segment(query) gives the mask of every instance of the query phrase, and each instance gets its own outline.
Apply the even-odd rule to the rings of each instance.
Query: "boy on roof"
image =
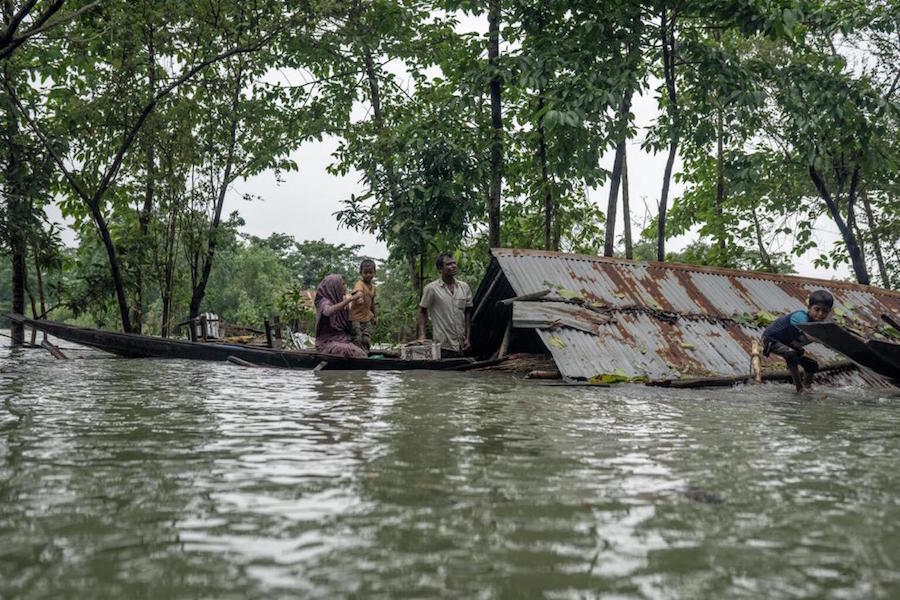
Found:
[[[828,317],[832,309],[834,301],[833,297],[827,290],[816,290],[810,293],[808,300],[808,310],[800,310],[781,316],[765,329],[762,336],[764,355],[776,354],[785,359],[798,392],[812,383],[814,373],[818,371],[818,363],[813,359],[804,355],[805,351],[803,347],[813,341],[795,326],[804,323],[822,321]],[[799,365],[804,369],[804,382],[800,380]]]

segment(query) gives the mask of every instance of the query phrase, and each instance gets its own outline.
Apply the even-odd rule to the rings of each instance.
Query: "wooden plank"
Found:
[[[597,335],[601,326],[605,325],[613,320],[612,316],[594,311],[574,304],[550,301],[552,302],[514,302],[513,307],[513,327],[525,329],[550,329],[558,327],[567,327]]]
[[[746,383],[752,379],[749,375],[740,375],[736,376],[729,376],[683,379],[675,379],[650,381],[646,385],[653,386],[677,388],[722,387],[726,387],[741,383]],[[819,370],[818,373],[825,374],[837,373],[857,369],[856,365],[848,361],[842,361],[827,365]],[[762,381],[787,382],[795,382],[791,371],[776,371],[762,374]]]
[[[474,322],[477,318],[485,306],[494,288],[499,280],[503,275],[502,269],[499,269],[489,286],[485,294],[472,314],[471,321]]]
[[[507,306],[515,302],[522,301],[536,300],[545,297],[551,293],[551,289],[547,289],[536,292],[513,297],[497,301],[498,306],[502,305]]]
[[[266,343],[268,348],[273,348],[273,343],[272,328],[268,319],[264,319],[264,327],[266,335]]]
[[[232,355],[227,357],[227,362],[238,365],[244,367],[254,368],[258,368],[260,366]]]
[[[57,359],[63,360],[67,360],[67,356],[56,346],[51,343],[46,339],[41,342],[40,346],[47,350]]]
[[[507,355],[511,336],[513,327],[513,322],[511,317],[507,322],[507,323],[502,341],[497,354],[497,358],[502,358]]]

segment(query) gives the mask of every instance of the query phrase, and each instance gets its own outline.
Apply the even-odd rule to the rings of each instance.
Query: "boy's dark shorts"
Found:
[[[772,338],[763,337],[763,355],[768,356],[771,354],[775,354],[784,358],[789,368],[797,365],[802,366],[806,373],[816,373],[819,369],[818,363],[813,359],[804,355],[806,351],[801,347],[792,347]]]
[[[371,342],[370,343],[372,325],[370,321],[363,322],[355,321],[351,321],[351,333],[353,343],[365,351],[369,351]]]

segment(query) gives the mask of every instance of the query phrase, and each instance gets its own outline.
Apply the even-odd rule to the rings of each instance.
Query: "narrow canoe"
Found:
[[[470,365],[475,361],[470,358],[456,358],[437,360],[405,360],[393,358],[347,358],[328,355],[312,351],[292,350],[278,350],[233,344],[194,342],[136,334],[116,332],[75,326],[43,319],[36,320],[10,313],[6,318],[64,340],[98,349],[127,358],[156,358],[219,361],[227,361],[230,356],[258,365],[295,369],[312,369],[324,362],[324,370],[451,370]]]

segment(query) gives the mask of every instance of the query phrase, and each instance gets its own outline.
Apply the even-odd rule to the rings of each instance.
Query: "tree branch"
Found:
[[[94,195],[94,199],[98,200],[109,186],[111,181],[115,177],[127,151],[146,120],[160,101],[177,88],[189,80],[199,72],[210,65],[235,55],[252,52],[262,48],[278,31],[274,31],[249,46],[239,46],[202,61],[188,70],[157,93],[144,107],[137,120],[127,132],[111,164],[104,175]]]
[[[19,11],[12,16],[9,24],[0,37],[0,42],[6,44],[11,40],[22,21],[32,9],[36,3],[37,0],[30,0],[21,7]],[[56,11],[62,4],[63,0],[57,0],[56,5],[57,3]]]
[[[12,38],[3,37],[2,42],[3,46],[0,50],[0,60],[8,58],[18,47],[30,38],[34,36],[45,32],[55,27],[65,23],[90,10],[101,3],[104,0],[96,0],[70,14],[50,22],[48,21],[62,6],[65,0],[57,0],[54,5],[50,6],[46,11],[39,16],[23,34],[18,37]]]
[[[6,80],[4,80],[4,86],[20,113],[25,119],[32,130],[47,150],[50,155],[63,174],[63,176],[85,203],[90,202],[90,197],[87,193],[75,178],[74,174],[67,169],[63,161],[50,142],[40,129],[36,122],[30,115],[23,105],[15,92]]]

